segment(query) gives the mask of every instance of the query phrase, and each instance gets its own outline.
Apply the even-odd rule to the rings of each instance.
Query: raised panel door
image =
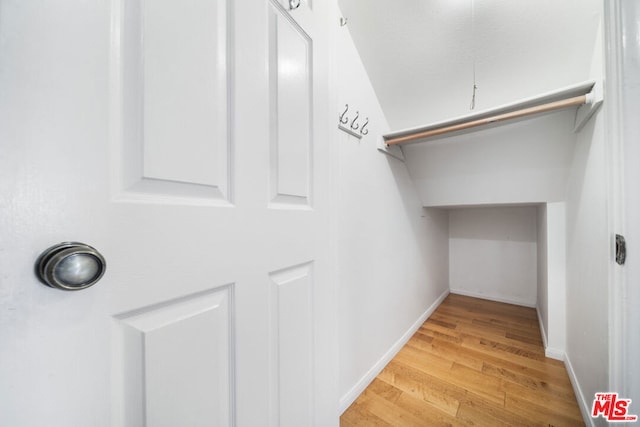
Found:
[[[0,425],[107,426],[188,426],[331,425],[338,415],[328,410],[333,372],[328,372],[331,350],[332,286],[329,250],[327,76],[327,7],[287,10],[275,1],[189,0],[117,0],[98,2],[3,2],[0,17],[0,63],[6,64],[0,74],[2,151],[0,166],[3,218],[0,338],[5,349],[0,354]],[[33,263],[40,250],[65,239],[84,241],[98,248],[107,258],[107,273],[98,284],[81,292],[65,292],[44,287],[32,276]]]

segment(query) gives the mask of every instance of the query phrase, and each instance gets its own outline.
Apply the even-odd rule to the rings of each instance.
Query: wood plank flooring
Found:
[[[535,309],[450,294],[396,356],[341,417],[341,427],[361,426],[580,426],[584,424],[564,363],[545,357],[544,350]]]

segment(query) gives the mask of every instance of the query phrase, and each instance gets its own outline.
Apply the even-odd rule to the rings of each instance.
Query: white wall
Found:
[[[566,218],[564,201],[540,205],[537,209],[537,225],[538,229],[537,252],[537,284],[537,310],[547,357],[563,360],[565,359],[566,327]]]
[[[537,207],[537,301],[536,306],[544,342],[547,347],[548,323],[548,296],[547,292],[548,280],[547,266],[548,268],[547,257],[547,204],[542,204]]]
[[[426,143],[408,145],[403,148],[409,169],[418,189],[422,201],[425,206],[436,206],[492,204],[535,203],[564,200],[566,180],[575,141],[573,129],[575,111],[568,110],[552,114],[480,130],[464,135],[453,136]]]
[[[336,63],[335,88],[338,99],[335,104],[337,156],[337,185],[339,189],[337,222],[339,277],[339,347],[341,409],[345,409],[384,365],[410,329],[418,326],[429,308],[448,291],[448,220],[446,211],[423,209],[404,164],[377,151],[376,142],[388,126],[346,27],[336,25],[335,46]],[[368,134],[361,141],[337,129],[337,117],[343,111],[345,102],[351,107],[350,118],[359,109],[361,125],[365,117],[369,117]]]
[[[608,281],[609,239],[607,226],[606,183],[606,162],[602,119],[600,115],[582,131],[578,141],[574,165],[568,189],[567,213],[567,356],[587,405],[591,403],[594,393],[608,388]]]
[[[607,106],[605,101],[603,108],[578,135],[567,190],[566,213],[567,218],[566,251],[567,256],[566,325],[566,348],[567,364],[578,390],[577,396],[584,412],[589,410],[595,393],[604,390],[608,390],[609,348],[609,313],[608,309],[609,295],[610,243],[607,212],[608,206],[607,180],[608,175],[604,120]],[[595,76],[602,76],[602,44],[596,43],[592,71]]]
[[[464,294],[534,307],[536,303],[537,285],[537,209],[534,205],[522,207],[496,207],[452,209],[449,214],[449,271],[451,292]]]
[[[400,3],[394,0],[339,0],[347,16],[356,41],[393,130],[431,123],[468,113],[475,74],[477,86],[476,109],[481,110],[539,94],[587,80],[592,49],[602,0],[497,0],[472,2],[468,0],[404,0]]]
[[[547,285],[546,291],[547,301],[547,337],[546,356],[564,361],[566,346],[566,207],[564,202],[555,202],[546,204],[546,227],[544,231],[547,252],[546,257],[546,271]]]

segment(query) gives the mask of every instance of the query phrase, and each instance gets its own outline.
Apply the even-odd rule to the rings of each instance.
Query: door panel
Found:
[[[116,413],[114,418],[121,421],[121,425],[182,425],[197,426],[230,425],[233,418],[234,407],[231,400],[234,388],[233,319],[232,315],[233,287],[229,285],[209,292],[189,296],[162,304],[115,316],[114,333],[114,386]]]
[[[306,263],[274,272],[269,275],[272,282],[270,289],[270,323],[269,332],[271,344],[271,369],[273,374],[270,397],[272,415],[271,426],[296,426],[313,425],[313,353],[314,334],[313,327],[313,263]]]
[[[180,3],[173,0],[155,0],[141,2],[142,50],[143,120],[144,162],[144,178],[183,182],[225,188],[227,159],[226,152],[227,131],[226,72],[226,45],[227,17],[225,1],[195,0]]]
[[[153,201],[154,196],[163,195],[162,202],[171,197],[177,203],[205,203],[227,205],[231,202],[232,175],[231,142],[229,127],[231,98],[229,81],[230,11],[227,1],[201,0],[184,3],[172,0],[150,1],[137,0],[129,1],[114,0],[113,25],[116,29],[113,53],[112,89],[117,95],[113,100],[115,179],[114,190],[121,199]]]
[[[310,207],[310,189],[314,186],[311,181],[312,125],[313,104],[311,95],[312,89],[312,43],[310,38],[291,16],[275,3],[271,3],[269,20],[270,82],[271,110],[271,180],[272,206],[303,207]]]

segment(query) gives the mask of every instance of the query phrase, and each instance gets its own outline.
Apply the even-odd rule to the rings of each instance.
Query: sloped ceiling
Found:
[[[474,81],[474,67],[477,87],[475,111],[494,107],[588,80],[602,12],[602,0],[339,0],[340,7],[386,116],[393,130],[422,125],[469,113]]]

